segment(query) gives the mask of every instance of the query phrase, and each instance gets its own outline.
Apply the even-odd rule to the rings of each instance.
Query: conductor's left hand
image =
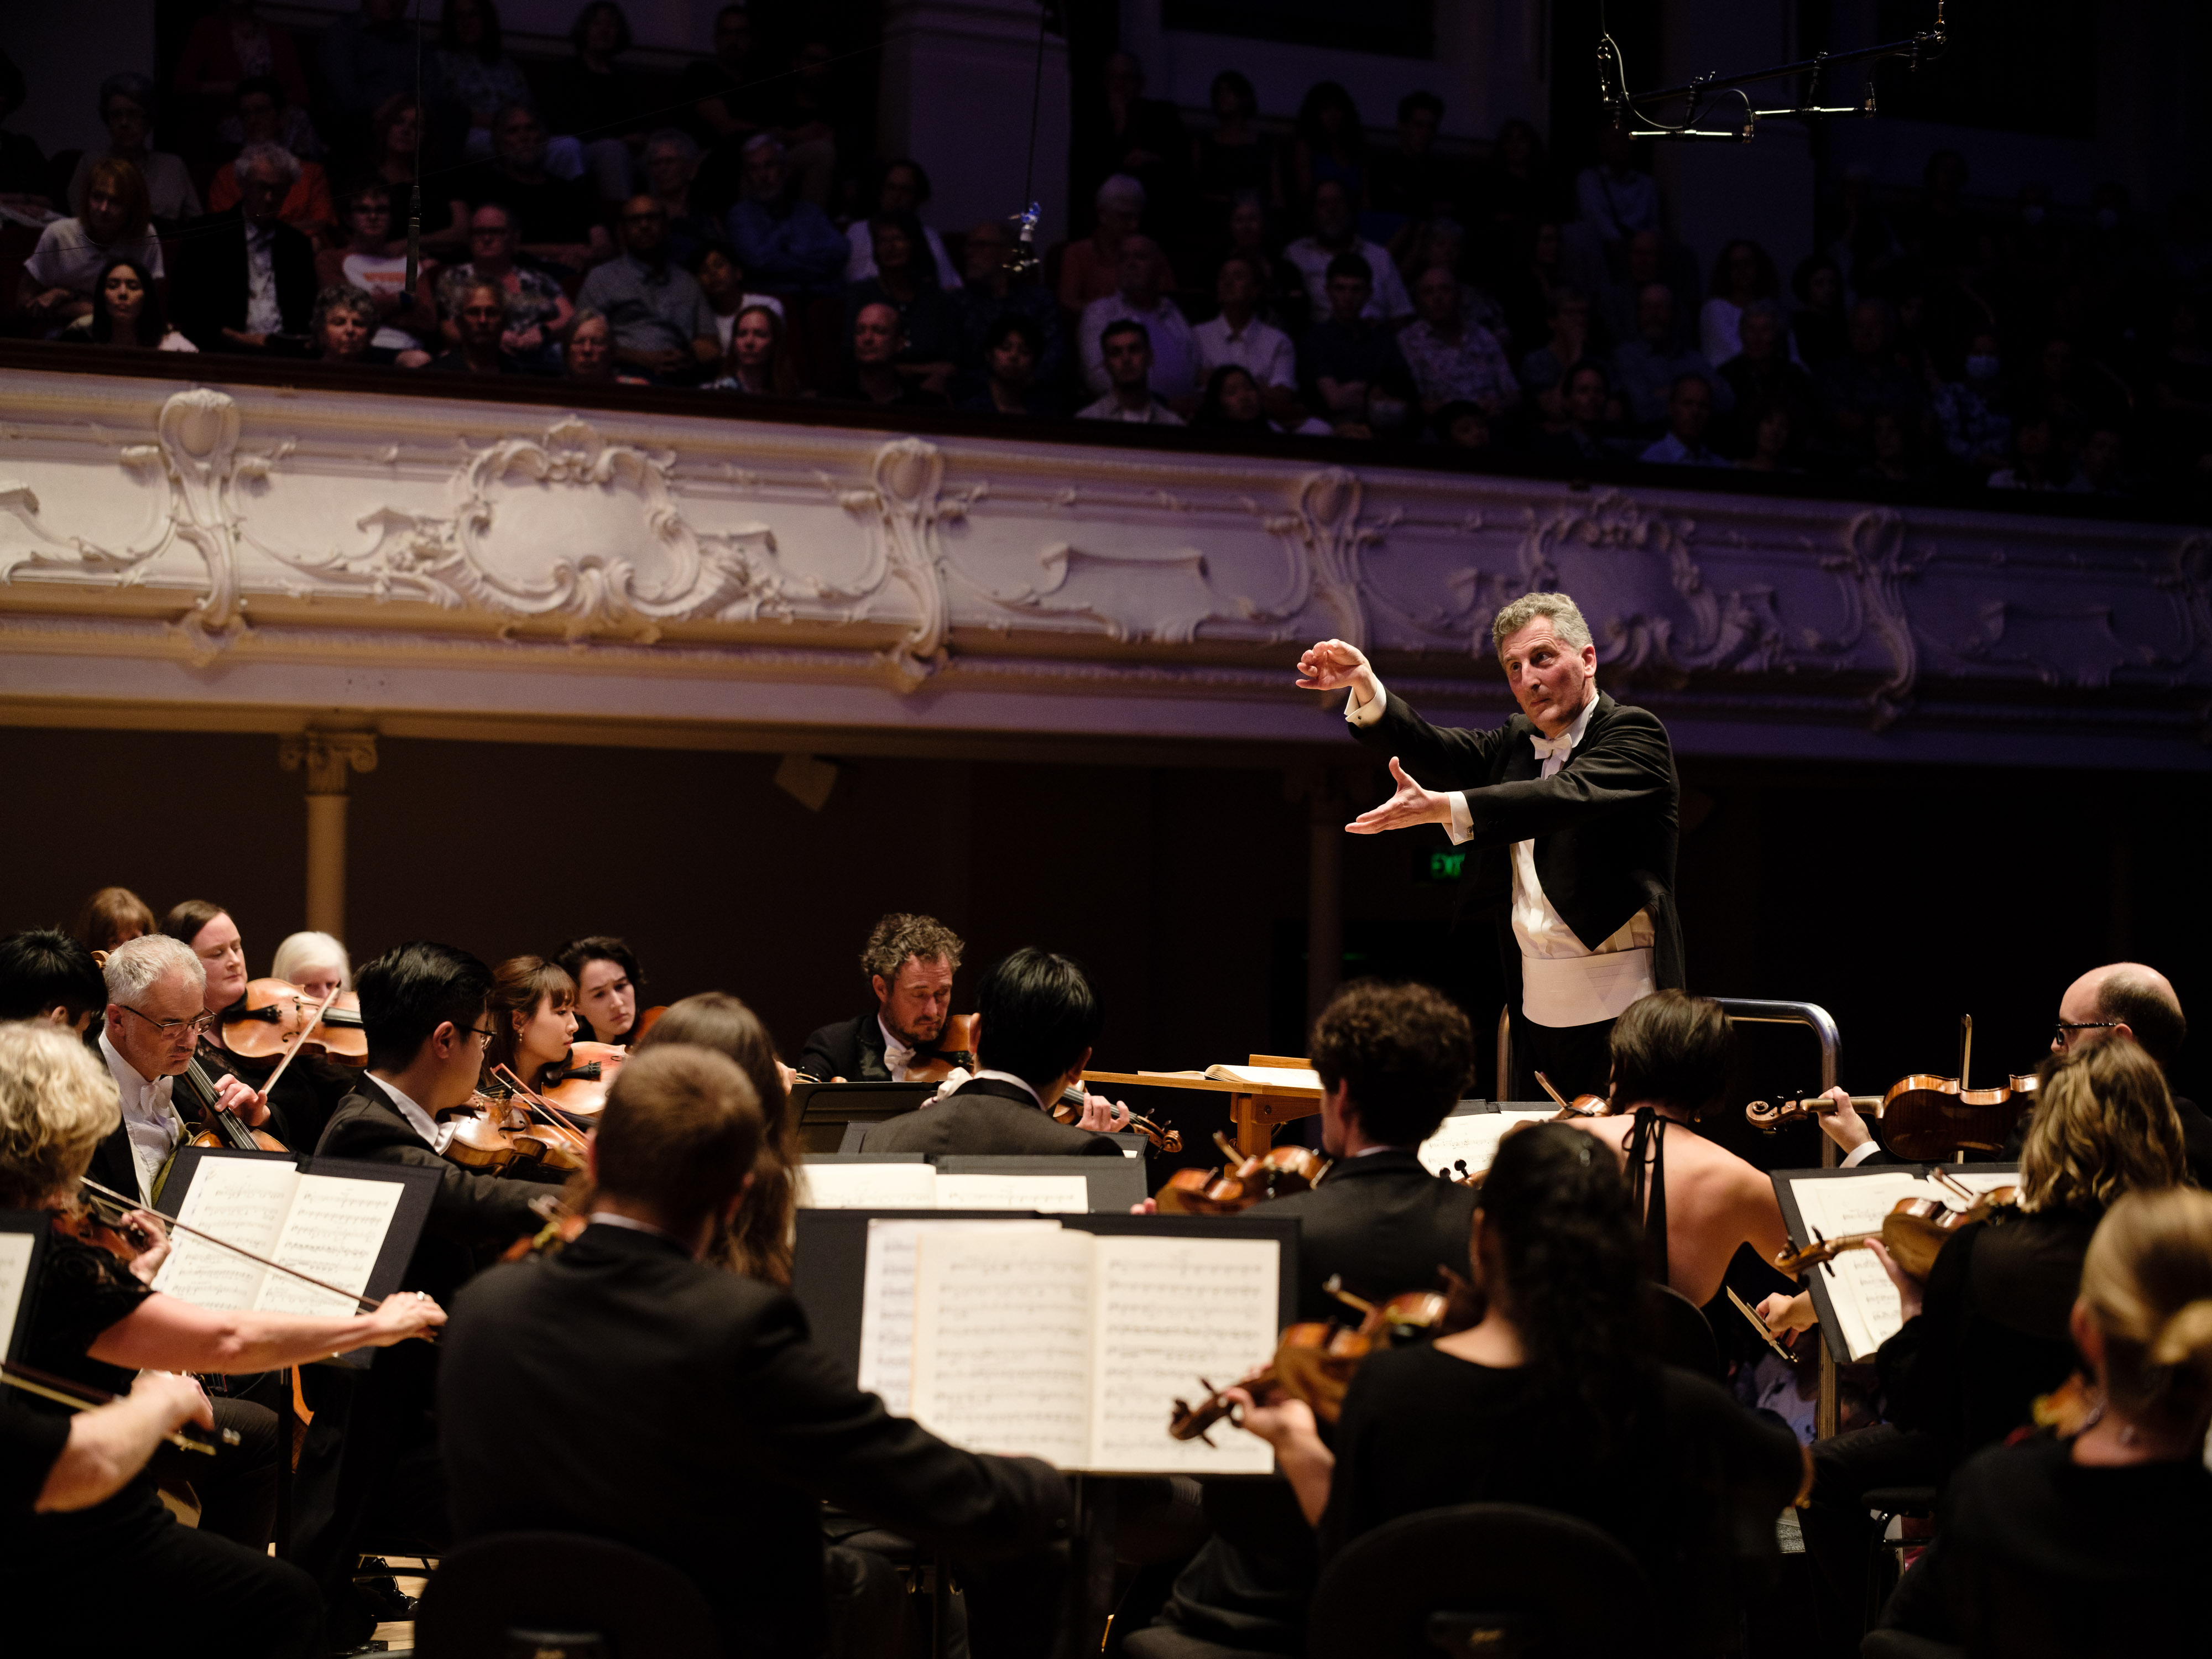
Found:
[[[1390,799],[1359,816],[1346,827],[1350,833],[1373,834],[1426,823],[1451,823],[1450,795],[1425,789],[1403,770],[1396,757],[1390,760],[1389,769],[1398,787]]]

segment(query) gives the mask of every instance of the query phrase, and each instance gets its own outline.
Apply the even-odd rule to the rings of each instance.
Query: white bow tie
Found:
[[[1570,757],[1575,745],[1575,735],[1571,730],[1555,738],[1547,738],[1539,733],[1531,733],[1531,740],[1535,756],[1540,761],[1555,757]]]

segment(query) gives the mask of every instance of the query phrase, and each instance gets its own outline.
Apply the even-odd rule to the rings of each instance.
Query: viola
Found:
[[[907,1082],[944,1082],[956,1067],[972,1073],[978,1069],[975,1046],[980,1014],[949,1016],[934,1047],[928,1051],[918,1051],[905,1066]]]
[[[1285,1145],[1248,1158],[1238,1153],[1224,1134],[1217,1130],[1213,1139],[1229,1162],[1212,1170],[1186,1169],[1175,1171],[1155,1195],[1158,1210],[1166,1214],[1233,1214],[1261,1201],[1312,1188],[1329,1168],[1329,1160],[1302,1146]]]
[[[266,978],[250,981],[240,1001],[221,1018],[223,1044],[234,1054],[249,1059],[266,1059],[286,1054],[301,1042],[345,1064],[366,1066],[367,1040],[356,994],[342,991],[326,1003],[283,979]]]
[[[641,1042],[667,1009],[666,1005],[658,1005],[641,1012],[636,1018],[628,1036],[628,1047],[633,1048]]]
[[[1183,1144],[1180,1133],[1169,1125],[1132,1113],[1124,1127],[1144,1135],[1154,1148],[1170,1154],[1181,1152]],[[1078,1125],[1087,1105],[1088,1097],[1079,1086],[1066,1090],[1050,1111],[1054,1121],[1064,1125]]]
[[[568,1117],[582,1121],[595,1120],[604,1109],[607,1091],[629,1054],[629,1049],[612,1044],[589,1041],[574,1042],[562,1065],[544,1077],[537,1092]]]
[[[502,1127],[507,1103],[479,1092],[444,1116],[453,1127],[443,1152],[448,1159],[464,1167],[481,1170],[501,1170],[520,1158],[530,1158],[550,1163],[551,1146],[544,1140]]]
[[[1356,1324],[1339,1319],[1293,1324],[1283,1333],[1274,1359],[1237,1384],[1256,1398],[1267,1393],[1304,1401],[1322,1422],[1337,1422],[1344,1395],[1360,1361],[1371,1352],[1420,1333],[1449,1328],[1449,1300],[1436,1291],[1406,1292],[1376,1304],[1345,1291],[1338,1275],[1325,1283],[1325,1290],[1362,1316]],[[1209,1393],[1195,1404],[1176,1399],[1168,1431],[1176,1440],[1210,1440],[1207,1431],[1224,1419],[1239,1426],[1240,1405],[1201,1377],[1199,1382]]]
[[[503,1065],[493,1067],[494,1080],[511,1091],[507,1109],[524,1112],[533,1138],[544,1140],[548,1149],[547,1167],[574,1172],[585,1169],[588,1138],[584,1129],[548,1097],[531,1089],[511,1068]]]
[[[1880,1097],[1852,1096],[1850,1100],[1884,1149],[1907,1163],[1952,1162],[1966,1152],[2002,1153],[2021,1115],[2033,1106],[2040,1080],[2036,1073],[2010,1074],[2006,1085],[1978,1090],[1969,1086],[1972,1021],[1971,1015],[1963,1017],[1960,1069],[1957,1077],[1918,1073],[1905,1074]],[[1824,1097],[1749,1102],[1745,1108],[1747,1122],[1770,1133],[1790,1123],[1834,1114],[1838,1103]]]
[[[1900,1268],[1915,1279],[1927,1279],[1943,1246],[1957,1230],[1971,1223],[1987,1219],[1999,1210],[2017,1206],[2017,1188],[2004,1185],[1972,1197],[1968,1207],[1958,1210],[1939,1199],[1913,1197],[1899,1200],[1878,1231],[1819,1241],[1802,1250],[1784,1249],[1777,1254],[1772,1263],[1779,1271],[1795,1277],[1848,1249],[1864,1248],[1878,1238]]]

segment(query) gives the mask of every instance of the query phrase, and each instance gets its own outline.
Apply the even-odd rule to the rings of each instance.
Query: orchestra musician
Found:
[[[30,1323],[21,1349],[24,1362],[82,1387],[124,1395],[142,1370],[244,1375],[270,1370],[364,1346],[391,1346],[444,1324],[441,1308],[424,1296],[393,1296],[374,1312],[337,1317],[211,1311],[151,1289],[112,1252],[131,1248],[120,1234],[110,1248],[79,1239],[60,1224],[78,1215],[78,1181],[119,1115],[116,1086],[83,1045],[46,1023],[0,1025],[0,1207],[44,1210],[58,1218],[45,1244]],[[313,1583],[295,1569],[207,1526],[179,1527],[157,1498],[151,1471],[141,1468],[106,1498],[75,1512],[42,1516],[15,1538],[0,1566],[9,1641],[26,1653],[84,1652],[87,1631],[97,1630],[101,1651],[304,1655],[319,1652],[320,1610]],[[143,1212],[130,1218],[152,1236],[149,1252],[167,1249],[157,1223]],[[149,935],[133,945],[176,945]]]
[[[321,1155],[435,1169],[441,1178],[428,1223],[400,1283],[447,1302],[459,1285],[515,1240],[540,1230],[532,1199],[560,1193],[552,1182],[466,1170],[441,1156],[453,1132],[437,1120],[475,1092],[485,1046],[495,1034],[487,1019],[494,975],[480,960],[451,946],[421,940],[398,946],[361,969],[356,983],[368,1046],[368,1071],[332,1115],[316,1150]],[[385,1356],[365,1373],[321,1368],[307,1376],[313,1417],[298,1465],[298,1506],[292,1558],[319,1582],[326,1602],[332,1646],[357,1646],[382,1615],[410,1610],[387,1581],[356,1589],[355,1559],[365,1539],[442,1545],[447,1528],[434,1416],[436,1351],[417,1346]],[[513,1402],[499,1401],[486,1409],[503,1413]]]
[[[0,1399],[0,1543],[9,1547],[26,1518],[34,1514],[80,1511],[108,1499],[140,1471],[171,1434],[190,1423],[211,1431],[216,1426],[205,1394],[191,1376],[150,1371],[139,1375],[128,1395],[68,1416],[50,1415],[16,1404],[12,1395]]]
[[[567,1061],[578,1030],[575,982],[561,966],[536,956],[521,956],[505,961],[495,970],[487,1022],[492,1033],[483,1053],[479,1087],[495,1095],[507,1092],[494,1077],[495,1067],[505,1066],[532,1089],[538,1089]]]
[[[585,1039],[626,1047],[634,1041],[639,1011],[639,988],[645,983],[635,955],[623,939],[595,934],[570,940],[561,948],[553,959],[575,984],[575,1006]]]
[[[2169,1076],[2188,1030],[2179,1000],[2167,977],[2142,963],[2118,963],[2094,968],[2077,978],[2062,995],[2051,1050],[2061,1054],[2118,1036],[2133,1038]],[[1898,1162],[1878,1145],[1845,1091],[1838,1087],[1826,1092],[1836,1109],[1817,1119],[1823,1129],[1844,1151],[1843,1166]],[[2212,1117],[2191,1101],[2176,1095],[2172,1101],[2182,1127],[2186,1159],[2192,1176],[2200,1187],[2212,1188]],[[2027,1115],[2023,1114],[2002,1155],[2004,1161],[2016,1161],[2027,1128]]]
[[[73,935],[88,951],[104,953],[132,939],[155,932],[155,919],[149,907],[129,888],[110,885],[98,890],[87,899],[78,915]]]
[[[51,928],[23,930],[0,940],[0,1021],[33,1019],[53,1024],[82,1037],[107,1000],[105,982],[89,952],[68,933]]]
[[[1051,1108],[1068,1089],[1079,1088],[1103,1021],[1102,1008],[1080,965],[1066,957],[1024,946],[992,967],[978,988],[977,1073],[955,1090],[870,1128],[862,1145],[864,1152],[1027,1155],[1066,1154],[1120,1157],[1122,1150],[1108,1132],[1127,1127],[1129,1109],[1090,1094],[1077,1124],[1059,1124],[1050,1115]]]
[[[350,961],[343,944],[325,932],[308,930],[291,933],[280,943],[271,961],[270,977],[295,985],[316,1004],[331,993],[350,991],[352,985]]]
[[[950,1015],[952,982],[961,963],[964,942],[945,924],[928,915],[894,913],[882,917],[872,929],[860,957],[877,1002],[873,1010],[815,1030],[805,1041],[797,1070],[824,1081],[905,1081],[908,1066],[920,1057],[932,1060]]]
[[[1822,1650],[1839,1656],[1858,1650],[1870,1519],[1863,1495],[1870,1489],[1942,1484],[1961,1459],[2029,1423],[2033,1401],[2062,1383],[2075,1364],[2069,1314],[2091,1238],[2110,1205],[2127,1192],[2162,1190],[2187,1180],[2179,1122],[2160,1067],[2132,1039],[2112,1038],[2048,1059],[2020,1159],[2019,1205],[1960,1227],[1945,1241],[1924,1285],[1900,1269],[1878,1241],[1869,1246],[1899,1290],[1906,1320],[1875,1356],[1891,1420],[1823,1440],[1814,1448],[1814,1486],[1800,1521],[1814,1576]],[[1758,1311],[1776,1331],[1804,1331],[1814,1322],[1809,1295],[1769,1297]]]
[[[616,1538],[665,1560],[693,1579],[717,1614],[728,1654],[752,1659],[799,1659],[824,1646],[826,1559],[822,1531],[823,1500],[864,1515],[961,1564],[971,1650],[981,1659],[1048,1652],[1053,1638],[1072,1503],[1062,1477],[1034,1460],[978,1455],[952,1447],[859,1391],[811,1341],[799,1306],[775,1285],[710,1268],[699,1258],[738,1212],[763,1129],[752,1085],[729,1057],[695,1044],[647,1043],[615,1079],[590,1155],[596,1197],[583,1233],[549,1259],[492,1268],[462,1291],[439,1385],[446,1464],[459,1540],[520,1529],[553,1529]],[[846,1630],[834,1651],[861,1656],[896,1650],[896,1643]]]
[[[2121,1196],[2100,1223],[2088,1247],[2069,1324],[2091,1381],[2087,1420],[2018,1444],[1984,1449],[1960,1468],[1948,1484],[1936,1538],[1902,1578],[1880,1623],[1972,1654],[2002,1654],[2018,1659],[2072,1659],[2072,1656],[2203,1653],[2212,1649],[2212,1613],[2197,1576],[2212,1548],[2212,1481],[2202,1454],[2212,1414],[2212,1196],[2181,1188]]]
[[[1563,1125],[1534,1124],[1506,1134],[1486,1176],[1471,1231],[1472,1270],[1485,1302],[1481,1322],[1466,1330],[1371,1354],[1353,1375],[1331,1445],[1321,1437],[1311,1408],[1297,1400],[1262,1406],[1241,1389],[1244,1426],[1270,1441],[1327,1562],[1354,1539],[1401,1515],[1467,1503],[1521,1503],[1578,1517],[1619,1539],[1643,1565],[1661,1618],[1655,1654],[1735,1653],[1745,1593],[1759,1565],[1778,1562],[1774,1521],[1802,1486],[1805,1462],[1796,1437],[1777,1420],[1745,1411],[1712,1381],[1658,1363],[1645,1344],[1641,1292],[1644,1259],[1631,1195],[1614,1164]]]
[[[1648,711],[1619,703],[1597,690],[1595,644],[1581,611],[1566,594],[1534,592],[1511,601],[1492,620],[1493,645],[1521,711],[1495,729],[1436,729],[1384,687],[1363,651],[1340,639],[1319,641],[1300,658],[1298,686],[1326,691],[1349,690],[1345,716],[1356,739],[1389,759],[1396,792],[1346,827],[1364,835],[1432,823],[1472,849],[1464,890],[1474,905],[1494,908],[1512,1019],[1517,1098],[1537,1098],[1531,1073],[1540,1069],[1566,1096],[1605,1091],[1610,1023],[1641,995],[1685,984],[1683,950],[1674,898],[1679,785],[1666,728]]]
[[[1608,1115],[1570,1117],[1572,1126],[1606,1142],[1620,1158],[1644,1227],[1649,1277],[1671,1286],[1701,1307],[1717,1296],[1737,1249],[1747,1243],[1771,1262],[1790,1242],[1770,1176],[1697,1133],[1692,1126],[1698,1114],[1719,1102],[1727,1081],[1731,1044],[1729,1023],[1717,1002],[1667,989],[1639,1000],[1622,1013],[1611,1030],[1612,1098]]]

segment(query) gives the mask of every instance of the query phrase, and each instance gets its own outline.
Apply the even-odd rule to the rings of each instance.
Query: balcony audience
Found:
[[[1105,331],[1115,323],[1132,319],[1144,325],[1152,357],[1151,386],[1156,396],[1178,411],[1194,407],[1200,390],[1200,353],[1191,326],[1165,290],[1166,261],[1158,244],[1147,235],[1132,234],[1121,241],[1115,293],[1086,305],[1076,329],[1077,345],[1086,390],[1095,398],[1108,395],[1112,386],[1101,342]]]
[[[846,233],[850,251],[843,276],[848,285],[863,283],[878,274],[872,228],[877,216],[909,215],[920,224],[921,210],[931,199],[932,189],[928,175],[919,163],[907,157],[883,163],[875,185],[873,215],[854,220]],[[961,288],[962,278],[941,236],[933,227],[920,226],[939,288],[950,293]]]
[[[579,292],[579,305],[600,312],[612,331],[616,361],[665,384],[697,384],[711,377],[711,368],[720,358],[720,343],[710,308],[696,278],[670,258],[667,212],[654,196],[634,196],[621,210],[619,229],[623,253],[591,270]]]
[[[345,240],[342,245],[317,252],[318,280],[322,288],[349,287],[368,292],[378,311],[378,324],[373,344],[379,349],[400,354],[421,349],[437,336],[437,318],[432,281],[427,271],[419,273],[415,292],[406,290],[406,258],[394,252],[392,204],[389,188],[373,178],[356,186],[341,200],[338,211]]]
[[[87,148],[81,155],[66,191],[70,210],[82,218],[88,204],[94,167],[102,160],[128,161],[138,170],[144,180],[150,216],[156,228],[165,233],[203,215],[202,203],[185,162],[175,155],[152,150],[150,143],[157,112],[155,83],[143,75],[129,73],[109,76],[100,86],[98,114],[109,136],[105,149]]]
[[[1005,222],[985,219],[969,229],[963,250],[964,273],[963,285],[950,296],[958,337],[958,381],[971,395],[988,375],[986,357],[1006,320],[1018,316],[1031,324],[1036,343],[1036,385],[1055,390],[1065,384],[1068,361],[1062,314],[1053,294],[1037,281],[1017,280],[1010,266],[1015,249],[1013,233]]]
[[[1638,299],[1637,336],[1622,343],[1613,353],[1614,378],[1631,425],[1655,434],[1668,423],[1674,386],[1685,375],[1694,374],[1705,381],[1714,411],[1724,416],[1733,408],[1733,392],[1696,347],[1678,343],[1674,291],[1665,283],[1656,282],[1646,286]]]
[[[793,191],[785,148],[779,139],[763,131],[747,140],[742,149],[743,198],[728,210],[730,240],[744,270],[764,290],[784,297],[829,295],[837,292],[850,246],[817,204]]]
[[[0,51],[0,205],[43,216],[52,210],[50,167],[45,151],[34,137],[12,126],[28,95],[28,85],[20,67],[4,51]]]
[[[1101,336],[1101,353],[1110,386],[1105,394],[1078,411],[1077,418],[1171,426],[1183,426],[1183,419],[1155,396],[1152,389],[1153,355],[1148,331],[1142,323],[1126,319],[1107,325]]]
[[[971,412],[1012,416],[1058,416],[1065,410],[1049,386],[1039,385],[1038,366],[1042,356],[1042,332],[1028,317],[1010,313],[1000,319],[989,337],[984,355],[985,373],[982,389],[963,400],[957,406]]]
[[[413,23],[410,0],[362,0],[357,10],[335,16],[324,31],[318,54],[322,80],[333,105],[333,131],[362,130],[395,97],[417,95],[432,109],[441,106],[446,96],[442,70],[435,52],[423,52]]]
[[[1648,464],[1725,468],[1730,463],[1709,447],[1706,439],[1712,422],[1714,398],[1711,382],[1702,374],[1686,373],[1679,376],[1668,389],[1667,404],[1667,433],[1642,451],[1639,459]]]
[[[1233,253],[1220,263],[1214,295],[1219,309],[1215,318],[1192,329],[1199,374],[1212,386],[1216,374],[1225,365],[1245,370],[1261,396],[1274,409],[1287,412],[1297,406],[1297,365],[1295,347],[1286,332],[1261,319],[1256,312],[1261,295],[1261,274],[1253,258]]]
[[[525,70],[505,50],[501,22],[493,0],[445,0],[441,10],[436,58],[449,102],[465,115],[467,125],[462,145],[462,159],[470,162],[489,161],[493,153],[493,128],[500,112],[513,106],[535,111],[535,99]]]
[[[1060,307],[1074,318],[1093,301],[1111,296],[1117,290],[1121,241],[1138,233],[1148,204],[1146,188],[1134,176],[1116,173],[1100,184],[1094,197],[1094,224],[1087,237],[1068,243],[1062,254],[1058,288]],[[1171,292],[1175,286],[1171,271],[1162,285]]]
[[[456,296],[457,303],[451,322],[454,343],[424,366],[431,371],[483,375],[525,375],[548,372],[538,365],[550,360],[543,351],[534,352],[528,362],[507,349],[507,296],[496,283],[478,278],[464,284]]]
[[[586,183],[599,201],[611,204],[627,198],[635,188],[637,167],[648,135],[647,112],[652,103],[635,76],[617,62],[632,46],[632,31],[625,12],[617,0],[592,0],[580,11],[569,32],[571,52],[555,70],[547,91],[545,118],[550,130],[576,137],[582,145]]]
[[[288,97],[281,82],[272,76],[251,77],[239,85],[235,96],[236,121],[242,147],[267,143],[284,149],[299,161],[299,171],[280,209],[283,222],[313,239],[337,224],[328,176],[320,164],[301,156],[294,141],[287,137]],[[242,193],[236,177],[235,160],[219,167],[211,180],[207,198],[210,211],[220,213],[239,204]]]
[[[947,401],[943,394],[903,370],[908,344],[896,307],[878,301],[861,307],[853,319],[848,342],[851,367],[848,400],[888,407],[944,407]]]
[[[1291,184],[1298,201],[1312,205],[1318,217],[1320,188],[1325,182],[1340,185],[1349,212],[1355,216],[1368,205],[1368,161],[1364,125],[1348,89],[1334,81],[1322,81],[1308,88],[1295,118],[1290,157]]]
[[[1500,416],[1521,401],[1521,388],[1495,336],[1487,329],[1466,320],[1462,313],[1462,285],[1449,268],[1434,265],[1422,273],[1413,292],[1418,318],[1396,336],[1396,345],[1407,365],[1424,413],[1432,416],[1449,402],[1473,403],[1492,417]]]
[[[573,319],[574,307],[558,281],[543,270],[518,262],[519,230],[514,217],[502,204],[478,206],[470,216],[470,260],[445,268],[438,276],[435,290],[441,337],[448,347],[460,344],[464,327],[459,315],[470,289],[488,283],[501,295],[505,313],[499,349],[542,373],[556,368],[556,343]]]
[[[670,258],[687,270],[692,270],[708,246],[726,245],[727,232],[722,214],[709,210],[695,185],[701,159],[701,149],[688,131],[666,126],[650,134],[641,155],[641,169],[646,191],[660,204],[667,218]]]
[[[305,349],[317,289],[313,245],[283,220],[280,214],[301,164],[276,144],[256,144],[243,150],[236,160],[236,175],[241,194],[238,207],[195,222],[181,252],[172,295],[177,325],[204,351],[244,351],[301,355]]]
[[[753,302],[744,305],[735,317],[721,376],[711,382],[711,389],[788,398],[799,394],[797,376],[784,337],[784,319],[781,311],[770,302]]]
[[[146,268],[129,258],[115,258],[104,267],[93,292],[93,310],[63,329],[58,338],[102,345],[194,353],[198,348],[166,323],[159,292]]]
[[[781,301],[774,296],[750,292],[744,274],[727,246],[718,243],[704,247],[690,265],[712,313],[720,349],[725,356],[729,351],[736,320],[744,308],[761,306],[775,314],[781,323],[786,313]]]
[[[1215,125],[1194,140],[1194,182],[1198,202],[1220,215],[1247,192],[1262,204],[1279,207],[1284,200],[1281,149],[1275,138],[1258,125],[1259,101],[1251,81],[1236,70],[1223,70],[1213,77],[1207,100]]]
[[[1192,202],[1190,141],[1174,102],[1145,97],[1146,76],[1140,62],[1127,52],[1115,52],[1103,63],[1096,97],[1084,100],[1075,113],[1072,144],[1078,190],[1120,177],[1134,183],[1141,193],[1136,211],[1151,215],[1146,227],[1157,236],[1174,237],[1184,231]],[[1072,299],[1063,289],[1062,301],[1072,311],[1111,290],[1109,286]],[[1110,273],[1119,250],[1102,247],[1104,270]],[[1139,228],[1133,220],[1123,234]]]
[[[309,84],[294,40],[286,29],[260,18],[252,0],[222,0],[198,18],[188,33],[171,80],[175,92],[183,97],[222,99],[234,96],[251,78],[267,76],[276,79],[288,105],[304,112],[310,97]]]
[[[404,215],[411,210],[415,186],[422,178],[420,144],[423,136],[421,107],[410,92],[393,93],[378,106],[368,125],[368,176],[385,184],[391,191],[396,229],[404,232]],[[458,176],[440,173],[424,182],[428,187],[423,198],[422,246],[441,257],[461,254],[468,244],[468,204],[453,188]]]
[[[645,386],[653,383],[649,376],[623,367],[617,360],[614,329],[606,315],[588,306],[580,308],[570,324],[562,356],[563,375],[572,382],[605,386],[623,385]]]
[[[46,332],[91,314],[98,281],[111,258],[129,258],[158,284],[166,277],[160,242],[151,228],[144,178],[132,161],[106,158],[93,164],[82,214],[47,222],[25,263],[18,284],[18,309],[32,325]]]
[[[325,362],[420,368],[429,362],[429,354],[417,347],[398,349],[379,343],[379,308],[375,296],[364,289],[348,286],[331,286],[319,293],[310,324],[310,355]]]
[[[1818,417],[1818,404],[1810,374],[1787,356],[1788,334],[1778,304],[1769,299],[1757,299],[1746,307],[1738,325],[1740,350],[1719,364],[1718,374],[1729,389],[1735,408],[1723,432],[1722,447],[1735,457],[1748,454],[1753,447],[1756,409],[1779,403],[1789,410],[1794,431],[1808,434]]]
[[[1364,438],[1397,434],[1407,426],[1418,396],[1410,371],[1389,327],[1374,318],[1369,262],[1358,252],[1338,254],[1328,268],[1326,295],[1330,308],[1326,319],[1310,328],[1300,347],[1301,365],[1307,402],[1341,436]]]
[[[1371,320],[1396,320],[1411,315],[1413,307],[1396,265],[1387,250],[1361,236],[1358,232],[1356,198],[1342,178],[1333,173],[1322,179],[1312,192],[1311,233],[1289,244],[1283,255],[1304,276],[1311,315],[1318,319],[1332,314],[1328,288],[1331,267],[1340,257],[1357,257],[1369,267],[1370,297],[1364,314]]]
[[[905,343],[901,371],[936,393],[944,392],[951,379],[959,347],[957,323],[953,307],[938,283],[938,274],[918,219],[909,211],[880,212],[869,222],[875,274],[846,287],[847,337],[860,310],[870,305],[889,305],[897,312]]]
[[[455,174],[454,191],[472,210],[496,202],[510,215],[521,249],[538,259],[579,271],[612,256],[615,250],[592,187],[582,180],[560,179],[550,170],[546,126],[528,108],[517,105],[501,111],[494,126],[494,160]]]

